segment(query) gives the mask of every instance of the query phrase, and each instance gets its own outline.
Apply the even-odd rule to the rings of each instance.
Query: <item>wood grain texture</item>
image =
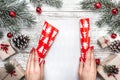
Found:
[[[110,53],[113,53],[108,49],[101,49],[97,44],[97,40],[98,38],[107,34],[107,30],[109,29],[107,26],[107,25],[102,28],[98,28],[95,24],[95,23],[98,19],[99,21],[100,15],[91,11],[82,10],[80,5],[79,5],[81,1],[84,1],[82,0],[63,0],[63,7],[60,9],[53,8],[46,5],[43,5],[42,9],[43,11],[41,15],[38,15],[35,11],[35,7],[32,6],[29,2],[29,0],[25,0],[29,3],[28,5],[30,12],[34,15],[35,15],[37,23],[36,25],[35,25],[31,28],[30,29],[26,28],[21,28],[21,33],[25,34],[26,35],[30,36],[30,43],[28,48],[24,51],[20,52],[17,54],[11,57],[10,59],[13,58],[15,58],[25,70],[27,61],[29,54],[29,52],[32,47],[36,47],[37,45],[38,39],[39,41],[40,32],[42,28],[43,22],[46,20],[58,21],[61,20],[74,20],[78,22],[78,26],[79,24],[79,20],[80,18],[84,18],[86,17],[90,18],[91,22],[90,21],[91,27],[91,34],[90,32],[91,40],[91,45],[94,45],[95,47],[95,56],[96,58],[100,58],[102,60],[107,57]],[[4,35],[5,35],[3,39],[1,41],[0,39],[0,43],[4,41],[8,40],[6,36],[6,34],[9,32],[4,29],[5,28],[0,28],[0,29],[4,31]],[[49,78],[47,78],[48,74],[46,71],[46,76],[45,80],[55,80],[55,79],[50,77],[54,77],[54,76],[49,77]],[[1,61],[1,58],[0,60],[0,67],[3,67],[5,62],[7,61]],[[68,76],[66,77],[62,77],[64,78],[66,79],[60,79],[62,80],[66,80]],[[51,59],[47,59],[48,63],[50,60]],[[50,66],[48,65],[46,65],[46,68]],[[103,80],[99,78],[98,78],[97,80]],[[48,71],[48,69],[44,70],[47,71]],[[60,74],[59,72],[56,74]],[[53,55],[52,55],[53,57],[55,56]],[[70,73],[72,71],[71,69]],[[51,57],[50,54],[49,56]],[[70,23],[72,23],[71,21]],[[52,48],[54,48],[53,46]],[[52,60],[54,60],[53,58]],[[77,78],[77,75],[76,76]]]

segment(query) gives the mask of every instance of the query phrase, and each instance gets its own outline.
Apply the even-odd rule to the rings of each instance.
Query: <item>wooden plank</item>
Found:
[[[22,66],[25,70],[27,61],[29,54],[29,52],[32,47],[36,47],[37,43],[39,39],[40,34],[42,27],[44,21],[47,20],[58,21],[62,20],[65,21],[69,21],[69,23],[74,24],[72,21],[72,20],[78,22],[74,25],[79,25],[79,21],[80,18],[84,18],[86,17],[90,18],[91,22],[90,21],[91,27],[91,45],[94,45],[95,47],[95,56],[96,58],[100,58],[102,60],[107,57],[110,53],[112,53],[108,48],[106,49],[101,49],[97,44],[97,39],[102,36],[107,34],[107,26],[105,26],[102,28],[98,28],[95,24],[96,21],[100,19],[100,15],[91,11],[81,9],[81,5],[78,4],[82,1],[84,0],[63,0],[63,7],[60,9],[58,9],[44,5],[43,5],[42,9],[43,11],[41,15],[38,15],[35,10],[35,6],[34,8],[29,2],[29,0],[26,0],[29,4],[29,9],[32,14],[35,15],[37,23],[33,27],[28,29],[28,28],[21,27],[21,33],[25,34],[31,37],[29,38],[31,39],[29,47],[24,51],[20,52],[14,56],[10,57],[13,58],[15,58]],[[58,56],[62,57],[61,54],[57,54],[57,52],[54,52],[56,50],[52,50],[54,53],[55,54],[50,54],[48,58],[47,57],[48,68],[46,65],[46,71],[50,71],[49,70],[49,64],[51,68],[54,65],[55,68],[55,63],[60,60],[56,59]],[[3,39],[1,41],[0,39],[0,44],[3,41],[9,39],[6,36],[7,32],[4,28],[0,28],[1,29],[4,31],[5,31],[4,34],[5,35]],[[5,62],[4,62],[0,60],[0,67],[3,67]],[[55,46],[58,46],[59,43],[57,43],[50,49],[55,49]],[[76,60],[79,56],[74,55],[77,58],[73,59]],[[71,28],[75,27],[75,28],[80,26],[72,26]],[[66,46],[69,46],[65,44],[63,44]],[[51,80],[47,78],[46,80]],[[63,80],[67,80],[65,79],[60,79]],[[75,32],[79,34],[77,31]],[[47,75],[45,76],[49,76],[49,77],[51,76]],[[71,58],[68,58],[68,59],[69,60]],[[55,62],[55,60],[56,60],[58,61]],[[67,29],[71,30],[69,28]],[[61,50],[63,49],[61,48],[60,48]],[[45,73],[47,74],[49,72]],[[65,24],[67,23],[62,23]],[[62,65],[62,60],[61,63]],[[69,35],[68,37],[70,37]],[[78,53],[76,54],[78,55]],[[74,54],[70,54],[72,55]],[[70,57],[72,56],[68,56]],[[52,73],[51,75],[53,75]],[[61,77],[63,77],[62,75]],[[53,80],[55,79],[51,79]],[[100,80],[99,78],[98,80]],[[53,24],[54,26],[54,23]],[[67,36],[67,33],[66,34]],[[52,58],[54,59],[51,59]],[[59,72],[58,73],[59,75]]]

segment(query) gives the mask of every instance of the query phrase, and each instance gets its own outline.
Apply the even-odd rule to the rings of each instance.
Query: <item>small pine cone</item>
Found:
[[[108,46],[112,49],[110,50],[113,50],[115,52],[119,53],[120,51],[120,41],[118,40],[117,40],[113,42]]]
[[[118,45],[118,49],[120,49],[120,42]]]
[[[119,73],[119,69],[120,68],[116,67],[116,65],[108,65],[106,66],[105,64],[104,69],[104,70],[107,74],[114,75]]]
[[[13,37],[12,41],[15,47],[19,49],[20,50],[25,50],[23,49],[27,48],[29,41],[30,40],[28,36],[20,35]]]
[[[118,74],[119,69],[114,65],[112,65],[111,67],[110,65],[111,71],[111,73],[114,74]]]

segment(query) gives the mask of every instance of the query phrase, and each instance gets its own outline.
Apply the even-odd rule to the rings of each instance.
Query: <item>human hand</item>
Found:
[[[30,52],[30,55],[27,63],[26,74],[26,79],[29,80],[43,80],[44,76],[44,66],[45,60],[43,60],[40,64],[39,62],[38,55],[34,47]]]
[[[94,47],[92,47],[94,46],[90,47],[87,53],[86,57],[86,61],[84,63],[82,58],[80,59],[79,70],[79,76],[80,80],[96,80],[96,75],[97,73],[96,68],[96,64],[94,56],[94,52],[92,51],[94,51]]]

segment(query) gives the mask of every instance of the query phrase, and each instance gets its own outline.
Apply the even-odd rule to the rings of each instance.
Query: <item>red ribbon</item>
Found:
[[[109,41],[106,39],[105,38],[105,42],[107,45]]]
[[[110,40],[108,40],[104,37],[103,36],[104,40],[104,43],[108,45],[109,41]]]
[[[17,76],[15,69],[14,71],[13,71],[10,73],[12,78],[12,76]]]
[[[1,49],[7,53],[9,45],[7,44],[0,44],[0,49]]]

